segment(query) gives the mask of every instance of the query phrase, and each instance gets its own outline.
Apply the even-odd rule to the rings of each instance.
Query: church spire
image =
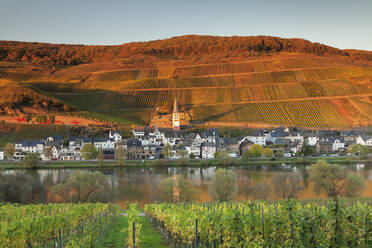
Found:
[[[174,105],[172,116],[172,125],[174,130],[180,130],[180,120],[179,111],[177,103],[177,99],[175,96]]]
[[[173,109],[173,113],[178,113],[179,112],[178,107],[177,101],[177,97],[175,97]]]

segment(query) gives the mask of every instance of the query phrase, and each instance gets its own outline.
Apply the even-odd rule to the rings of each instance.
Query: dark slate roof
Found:
[[[258,129],[255,130],[248,135],[249,136],[265,136],[265,131],[261,129],[256,130]]]
[[[276,128],[270,132],[270,136],[273,137],[284,137],[286,136],[285,129],[284,127],[279,127],[277,128]]]
[[[287,139],[277,138],[274,143],[276,144],[283,145],[288,145],[290,142],[291,141]]]
[[[321,146],[332,146],[332,143],[328,141],[320,141],[316,144],[319,144]]]
[[[364,133],[364,131],[360,130],[351,130],[349,131],[341,131],[341,135],[344,136],[356,136],[363,135]]]
[[[127,147],[142,147],[142,144],[140,140],[136,139],[127,139]]]
[[[113,135],[117,133],[117,135],[118,133],[121,137],[122,135],[121,131],[117,130],[111,130],[111,134]]]
[[[318,133],[319,137],[322,138],[337,136],[337,131],[331,130],[319,130]]]
[[[23,148],[24,147],[34,147],[38,145],[39,144],[43,144],[43,142],[41,141],[23,141],[16,144],[21,144]]]
[[[48,136],[44,139],[50,138],[48,137],[52,137],[55,142],[58,141],[62,141],[63,139],[63,137],[61,136]]]
[[[114,139],[104,138],[94,138],[93,142],[107,142],[109,140],[113,142],[114,142]]]
[[[223,138],[224,142],[224,145],[237,145],[238,143],[238,139],[233,137],[225,137],[227,138]]]
[[[197,133],[189,133],[183,141],[184,142],[182,142],[184,146],[189,147],[190,147],[195,139],[198,135]]]
[[[253,142],[249,140],[247,140],[243,141],[240,145],[242,147],[246,145],[253,145],[254,143]]]
[[[217,145],[215,143],[209,142],[204,142],[203,141],[202,146],[206,147],[204,146],[210,146],[214,147]]]
[[[372,139],[372,136],[370,135],[361,135],[362,139],[365,141],[370,140],[368,139]]]
[[[338,140],[343,143],[344,142],[345,142],[343,137],[332,137],[328,139],[331,143],[334,143],[336,139],[337,140]]]
[[[219,132],[217,128],[210,128],[212,129],[208,129],[203,132],[204,137],[217,137],[219,136]]]

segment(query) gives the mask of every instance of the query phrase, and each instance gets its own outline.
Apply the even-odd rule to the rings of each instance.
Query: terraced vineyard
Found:
[[[372,61],[359,62],[351,61],[348,57],[297,53],[274,53],[261,56],[230,57],[221,55],[213,57],[204,56],[196,57],[190,56],[166,58],[167,56],[151,56],[147,52],[138,57],[128,57],[75,66],[62,66],[51,73],[23,67],[19,64],[0,62],[0,78],[22,83],[38,92],[70,106],[77,111],[82,111],[117,121],[144,124],[148,124],[158,108],[171,110],[171,105],[176,96],[180,109],[191,115],[191,122],[200,125],[234,125],[297,126],[315,128],[345,128],[372,125]]]

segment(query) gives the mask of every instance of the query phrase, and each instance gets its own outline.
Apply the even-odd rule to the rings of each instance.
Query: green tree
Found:
[[[186,164],[187,162],[187,151],[183,149],[178,149],[177,148],[176,153],[179,158],[179,163],[182,164]]]
[[[227,165],[231,163],[231,158],[230,160],[229,153],[227,151],[223,150],[215,152],[214,157],[217,161],[218,159],[218,164],[221,165]]]
[[[26,155],[24,159],[24,163],[25,167],[31,169],[36,168],[36,167],[40,161],[40,157],[39,153],[30,153]]]
[[[272,158],[273,156],[273,150],[270,148],[264,148],[263,153],[264,156],[268,159]]]
[[[299,156],[310,156],[314,154],[315,154],[316,150],[315,152],[315,147],[313,146],[307,145],[309,144],[304,144],[301,149],[296,155]]]
[[[110,189],[108,181],[105,175],[100,172],[93,172],[75,171],[69,178],[65,183],[58,184],[52,188],[52,192],[55,197],[57,197],[56,201],[67,202],[83,203],[88,202],[106,202],[112,199],[113,191]]]
[[[369,150],[368,152],[368,147],[364,146],[360,144],[352,144],[354,145],[350,145],[347,150],[349,153],[358,155],[363,158],[367,157]]]
[[[125,164],[126,157],[126,153],[127,153],[125,149],[121,146],[115,149],[115,156],[117,161],[117,165],[122,166]]]
[[[190,159],[195,159],[195,157],[196,157],[194,153],[190,153],[189,156]]]
[[[170,144],[168,143],[167,142],[163,148],[162,147],[162,151],[161,153],[164,158],[169,158],[170,156],[171,150],[172,148]]]
[[[47,160],[51,160],[53,155],[52,148],[51,146],[46,146],[43,151],[43,154]]]
[[[282,150],[278,150],[277,152],[276,150],[275,157],[283,159],[284,155],[284,151]]]
[[[14,158],[15,149],[14,144],[8,143],[7,143],[4,150],[4,154],[7,160],[13,160]]]
[[[263,154],[264,149],[263,148],[262,146],[258,144],[255,144],[251,146],[249,150],[249,156],[255,158],[260,158]]]
[[[98,163],[100,167],[101,165],[101,168],[104,164],[104,154],[102,149],[99,149],[97,157]]]
[[[225,169],[218,169],[214,175],[211,181],[209,186],[209,190],[210,194],[215,201],[227,201],[232,200],[237,192],[237,179],[236,175],[233,171]]]
[[[271,182],[273,187],[273,190],[277,197],[284,199],[291,198],[297,198],[298,195],[304,188],[301,175],[297,174],[287,173],[277,173],[271,178]]]
[[[92,160],[97,158],[98,152],[94,145],[92,144],[86,144],[82,147],[81,151],[81,155],[83,159],[88,160]]]
[[[317,163],[312,165],[309,170],[309,174],[310,180],[314,181],[314,191],[318,194],[322,192],[326,193],[328,197],[332,198],[337,201],[338,196],[355,196],[359,195],[364,187],[364,180],[361,178],[354,175],[356,174],[348,174],[347,168],[342,166],[333,164],[329,164],[323,160],[319,160]]]

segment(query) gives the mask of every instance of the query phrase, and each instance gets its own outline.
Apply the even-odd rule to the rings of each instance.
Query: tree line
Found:
[[[207,36],[188,35],[168,39],[145,42],[134,42],[121,45],[109,46],[74,45],[8,41],[0,41],[0,61],[20,62],[24,62],[51,67],[57,66],[86,64],[95,62],[110,61],[114,59],[125,58],[138,55],[143,55],[154,56],[158,58],[178,58],[188,56],[200,56],[214,54],[224,54],[228,57],[252,53],[263,54],[261,53],[289,52],[308,53],[322,56],[327,55],[338,55],[352,58],[354,60],[372,60],[372,53],[367,51],[349,50],[342,50],[321,44],[312,42],[302,39],[287,39],[276,37],[265,36],[229,37]]]

